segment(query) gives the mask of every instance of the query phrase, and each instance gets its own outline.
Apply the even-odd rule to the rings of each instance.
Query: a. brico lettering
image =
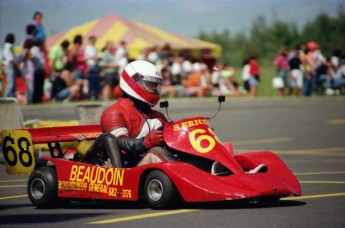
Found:
[[[198,119],[194,120],[183,122],[182,123],[173,125],[174,132],[175,131],[177,131],[183,128],[188,128],[193,126],[197,126],[203,124],[207,124],[205,125],[209,124],[209,121],[206,119]]]

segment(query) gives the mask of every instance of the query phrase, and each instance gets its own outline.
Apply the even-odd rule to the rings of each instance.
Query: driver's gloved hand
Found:
[[[162,145],[164,141],[163,132],[162,130],[154,130],[151,132],[145,137],[144,142],[145,147],[148,149],[153,148],[151,147]]]

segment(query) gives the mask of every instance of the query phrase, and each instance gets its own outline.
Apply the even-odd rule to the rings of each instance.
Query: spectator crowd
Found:
[[[33,22],[26,26],[26,36],[22,44],[22,51],[16,56],[14,52],[14,45],[17,39],[13,33],[8,33],[1,51],[1,72],[0,79],[5,89],[0,88],[5,97],[23,97],[26,104],[50,101],[60,101],[65,102],[82,99],[95,100],[109,100],[120,96],[121,92],[118,86],[120,74],[129,61],[133,61],[129,57],[129,52],[126,41],[116,42],[109,40],[101,51],[96,48],[97,36],[90,36],[85,38],[81,35],[76,35],[72,41],[66,40],[48,50],[45,43],[46,36],[42,22],[43,14],[37,11],[33,17]],[[196,97],[219,95],[256,97],[262,73],[257,60],[257,55],[253,54],[243,60],[241,75],[236,76],[234,67],[230,64],[212,59],[207,51],[203,52],[200,58],[193,57],[189,51],[182,51],[178,55],[174,55],[171,46],[167,44],[161,47],[156,46],[145,49],[137,59],[147,60],[153,63],[161,70],[163,78],[162,95],[170,98],[184,96],[198,96]],[[290,51],[287,47],[282,47],[273,63],[277,70],[277,75],[272,82],[272,86],[276,89],[279,96],[291,95],[304,96],[310,96],[313,92],[329,95],[339,93],[345,88],[345,60],[343,50],[336,49],[331,57],[324,57],[318,44],[313,42],[299,44],[295,49]],[[16,82],[18,77],[25,81],[25,94],[20,94]]]
[[[294,48],[293,50],[289,51],[288,47],[282,47],[277,56],[273,62],[277,69],[277,78],[280,80],[273,82],[273,87],[277,89],[279,96],[290,95],[296,94],[298,96],[310,96],[314,93],[322,95],[332,95],[342,93],[345,88],[345,55],[344,50],[336,48],[330,57],[325,57],[322,53],[320,45],[312,41],[307,43],[301,43]]]

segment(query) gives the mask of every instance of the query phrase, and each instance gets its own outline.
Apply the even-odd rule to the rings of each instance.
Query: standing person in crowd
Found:
[[[47,52],[45,44],[46,38],[46,36],[44,28],[42,22],[43,16],[42,12],[38,11],[36,12],[35,12],[33,17],[34,25],[36,26],[36,30],[35,39],[41,41],[41,44],[42,52],[46,54]]]
[[[156,65],[160,58],[160,55],[158,46],[153,46],[148,52],[147,56],[147,60],[155,65]]]
[[[315,78],[316,63],[316,59],[314,57],[312,50],[308,47],[305,51],[305,55],[303,56],[302,57],[303,72],[304,76],[303,85],[302,95],[305,96],[311,96],[313,91],[313,81]]]
[[[19,66],[16,60],[16,57],[14,53],[13,46],[15,42],[15,36],[12,32],[6,35],[6,36],[4,45],[2,49],[2,53],[3,63],[5,66],[5,70],[7,79],[6,86],[5,96],[8,97],[14,97],[16,96],[15,91],[16,93],[16,77],[20,74],[19,70]]]
[[[250,68],[249,63],[249,58],[247,57],[243,59],[242,66],[242,72],[241,77],[243,84],[244,89],[248,92],[250,91],[250,87],[249,82],[250,76],[251,78],[249,71]]]
[[[279,88],[278,91],[278,95],[280,96],[284,96],[285,94],[285,88],[287,84],[288,68],[288,62],[287,58],[288,52],[288,47],[283,47],[279,52],[275,59],[274,59],[273,63],[276,67],[278,76],[282,79],[283,83],[283,88]]]
[[[42,23],[43,17],[43,13],[39,11],[36,11],[33,16],[33,20],[34,24],[36,27],[36,32],[35,39],[40,41],[40,45],[41,51],[42,52],[45,59],[46,64],[44,69],[46,73],[48,73],[52,70],[50,70],[51,65],[49,63],[49,51],[46,46],[46,35],[45,30]]]
[[[41,50],[41,46],[42,44],[40,40],[35,40],[34,44],[30,51],[32,56],[32,60],[34,64],[34,83],[33,94],[32,103],[42,103],[43,90],[44,86],[44,82],[46,74],[45,71],[45,58],[43,53]]]
[[[54,81],[57,76],[64,70],[65,65],[67,62],[68,50],[69,44],[70,44],[68,40],[63,40],[59,46],[57,45],[51,48],[49,54],[50,68],[51,72],[50,79],[52,81]]]
[[[126,49],[123,54],[121,58],[117,60],[116,64],[117,66],[118,71],[117,74],[120,75],[121,75],[122,72],[129,62],[129,53],[127,49]]]
[[[26,40],[30,40],[34,41],[36,40],[36,36],[37,32],[36,27],[34,24],[30,24],[26,26],[26,37],[24,38],[23,45],[23,47]]]
[[[68,53],[68,59],[67,61],[72,63],[74,69],[73,70],[73,75],[74,81],[84,78],[87,70],[87,67],[85,58],[84,49],[82,48],[83,42],[83,37],[79,34],[74,37],[73,44],[71,48]]]
[[[104,73],[104,82],[102,90],[102,96],[104,100],[109,100],[113,98],[114,96],[114,92],[113,92],[115,87],[118,83],[117,74],[117,65],[115,62],[115,57],[114,53],[115,49],[114,44],[112,41],[108,41],[105,46],[102,53],[102,59],[100,63],[100,65]]]
[[[307,47],[305,42],[300,42],[300,43],[296,45],[294,49],[290,51],[287,57],[288,61],[295,56],[295,50],[298,50],[299,54],[299,56],[301,59],[303,55],[304,56],[305,51]]]
[[[128,53],[127,45],[126,41],[122,40],[123,41],[120,41],[119,45],[116,50],[115,53],[115,63],[119,63],[117,62],[120,61],[121,57],[122,59],[125,54],[126,56],[126,53]]]
[[[307,45],[306,55],[304,57],[304,64],[307,68],[308,73],[306,73],[306,78],[305,76],[303,95],[306,96],[311,96],[313,91],[316,87],[318,82],[317,68],[325,62],[325,59],[322,54],[320,50],[320,46],[317,43],[313,42],[308,42]]]
[[[100,86],[100,72],[99,61],[101,60],[99,57],[98,52],[95,46],[97,40],[96,36],[90,36],[89,39],[89,44],[86,46],[85,51],[85,57],[87,61],[88,72],[87,76],[88,76],[89,89],[88,90],[87,98],[90,99],[93,97],[97,100],[99,100]]]
[[[309,42],[307,45],[312,52],[316,66],[315,65],[315,69],[321,65],[326,61],[326,59],[323,55],[321,51],[321,49],[320,45],[314,42]]]
[[[117,75],[121,75],[122,72],[129,62],[129,52],[127,47],[127,43],[125,41],[121,41],[120,44],[120,45],[117,49],[115,55],[115,63],[117,66]]]
[[[34,87],[34,71],[35,73],[34,64],[32,58],[31,49],[34,45],[35,40],[33,40],[27,39],[24,44],[24,48],[21,53],[19,59],[20,57],[20,68],[22,73],[22,77],[25,79],[26,89],[26,99],[25,103],[27,104],[31,104],[32,102]]]
[[[300,53],[298,49],[296,49],[294,50],[294,54],[291,58],[288,63],[289,64],[290,82],[289,95],[291,95],[294,93],[294,89],[297,96],[301,96],[302,95],[303,81],[303,71],[301,70],[302,66],[302,62],[300,57]]]
[[[256,54],[252,54],[250,57],[248,65],[249,65],[249,72],[250,76],[249,81],[249,91],[248,95],[251,97],[255,97],[257,94],[257,88],[259,84],[260,78],[260,69],[258,64],[257,63],[257,58]]]
[[[61,75],[63,70],[65,70],[65,67],[68,62],[67,63],[68,52],[68,48],[70,44],[68,40],[63,40],[59,46],[57,45],[51,48],[49,52],[50,72],[50,80],[52,84],[51,94],[50,96],[53,100],[57,100],[56,95],[57,91],[60,89],[64,88],[61,84]]]

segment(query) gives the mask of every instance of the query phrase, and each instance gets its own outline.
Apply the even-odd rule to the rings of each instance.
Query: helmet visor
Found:
[[[162,79],[160,78],[149,76],[141,76],[136,80],[137,84],[139,84],[144,90],[148,92],[156,95],[160,95],[161,89]]]

